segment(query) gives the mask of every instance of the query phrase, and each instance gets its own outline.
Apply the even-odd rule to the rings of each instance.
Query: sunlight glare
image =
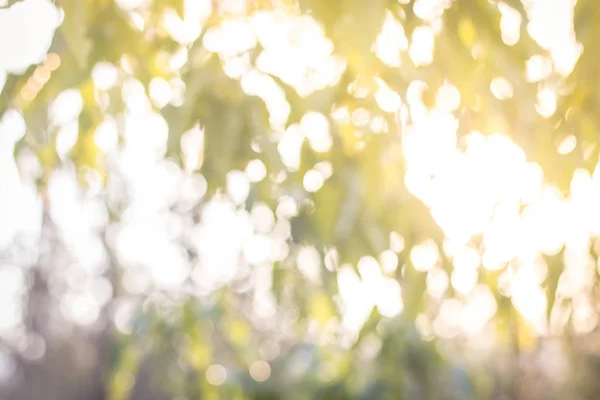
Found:
[[[410,259],[415,269],[419,271],[428,271],[435,267],[439,260],[439,253],[438,248],[434,241],[429,239],[419,244],[414,246],[411,250],[410,255]]]
[[[405,34],[403,26],[399,23],[390,11],[386,10],[386,16],[381,31],[376,40],[373,46],[373,50],[378,58],[388,66],[391,67],[399,67],[401,64],[401,52],[408,50],[408,40]]]

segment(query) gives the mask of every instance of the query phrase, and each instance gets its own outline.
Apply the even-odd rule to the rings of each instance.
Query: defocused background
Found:
[[[0,400],[395,399],[591,400],[600,398],[600,335],[598,330],[600,254],[599,79],[600,4],[591,0],[0,0]]]

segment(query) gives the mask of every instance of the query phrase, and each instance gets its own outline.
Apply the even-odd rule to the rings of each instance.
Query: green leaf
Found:
[[[84,0],[61,0],[59,4],[64,12],[64,19],[59,29],[62,37],[76,61],[80,69],[84,69],[88,66],[88,62],[92,47],[92,43],[87,35],[88,29],[87,25],[88,19],[88,1]]]
[[[180,18],[183,19],[184,17],[184,6],[185,0],[154,0],[153,4],[153,8],[155,12],[159,14],[163,12],[166,8],[170,8],[175,10]]]
[[[335,41],[338,47],[345,55],[348,61],[350,69],[356,74],[370,74],[373,70],[373,65],[375,58],[371,50],[373,44],[381,29],[386,10],[386,0],[372,0],[368,1],[360,0],[344,0],[343,5],[344,9],[343,13],[340,17],[335,29]]]

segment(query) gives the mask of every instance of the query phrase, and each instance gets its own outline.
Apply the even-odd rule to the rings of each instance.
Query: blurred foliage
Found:
[[[184,17],[186,7],[183,0],[153,0],[127,12],[111,0],[56,0],[65,16],[55,36],[49,53],[58,56],[61,64],[40,84],[40,63],[20,75],[10,75],[0,96],[0,114],[13,107],[24,113],[28,133],[17,145],[17,152],[28,148],[37,154],[44,170],[38,181],[41,194],[54,170],[72,162],[82,174],[94,168],[109,182],[106,159],[93,139],[94,132],[108,115],[120,121],[126,109],[120,86],[128,79],[137,79],[148,93],[153,77],[182,81],[186,89],[181,101],[153,107],[168,123],[169,135],[165,157],[183,164],[182,136],[199,124],[205,135],[198,173],[206,177],[209,195],[223,193],[230,170],[244,170],[250,161],[258,159],[267,167],[267,179],[253,184],[245,207],[261,202],[275,209],[280,199],[288,195],[299,203],[298,215],[291,220],[291,255],[302,246],[314,245],[325,260],[333,247],[337,255],[334,268],[321,267],[321,283],[313,284],[291,267],[293,257],[276,264],[273,270],[273,291],[280,308],[291,312],[296,331],[293,335],[276,329],[283,321],[273,321],[274,328],[257,329],[242,310],[253,300],[227,286],[208,301],[184,295],[170,307],[146,301],[138,312],[130,334],[114,333],[105,380],[106,399],[121,400],[140,392],[142,370],[149,368],[156,393],[175,394],[188,399],[471,399],[506,393],[520,399],[512,384],[499,388],[452,362],[436,340],[423,340],[414,322],[430,305],[425,294],[426,273],[414,269],[408,256],[410,247],[431,238],[442,253],[444,235],[423,203],[409,192],[404,183],[406,167],[402,151],[402,131],[406,126],[399,113],[383,111],[374,99],[378,79],[404,98],[410,83],[419,79],[427,84],[422,101],[432,106],[437,89],[449,81],[460,90],[462,107],[455,112],[460,121],[459,136],[476,129],[486,134],[502,131],[524,149],[529,160],[540,163],[546,178],[567,192],[575,168],[594,169],[598,158],[597,76],[599,9],[593,0],[579,0],[575,9],[575,34],[585,50],[569,77],[551,76],[565,88],[552,117],[541,117],[534,107],[540,83],[525,80],[525,63],[533,54],[548,55],[526,32],[527,15],[520,0],[504,2],[523,17],[520,40],[510,46],[503,42],[498,1],[446,1],[438,20],[433,63],[416,66],[406,50],[399,53],[400,67],[389,67],[371,51],[388,14],[401,24],[408,39],[416,29],[431,23],[415,15],[414,2],[390,0],[309,0],[289,1],[247,0],[239,13],[223,11],[219,1],[214,1],[199,38],[181,45],[166,31],[160,19],[168,10]],[[203,35],[228,19],[272,9],[307,14],[317,21],[333,44],[333,53],[347,62],[340,80],[305,96],[279,76],[272,76],[291,107],[284,129],[297,122],[310,110],[326,115],[331,126],[333,147],[318,153],[304,140],[299,169],[290,169],[282,162],[277,146],[281,131],[271,125],[269,109],[261,97],[247,94],[239,80],[226,74],[222,57],[203,46]],[[321,331],[339,313],[335,267],[344,264],[355,266],[361,257],[386,251],[392,231],[404,237],[406,251],[400,253],[396,276],[403,289],[404,312],[399,317],[383,318],[375,308],[350,349],[330,342],[318,343],[306,335],[314,322]],[[66,160],[56,153],[57,129],[48,123],[48,107],[64,89],[78,88],[83,100],[76,142]],[[496,331],[518,352],[536,347],[536,338],[510,303],[495,287],[498,277],[491,272],[482,279],[491,287],[498,304]],[[385,129],[378,133],[332,117],[333,110],[346,106],[350,114],[361,107],[383,119]],[[276,343],[280,351],[269,363],[271,376],[261,384],[249,375],[247,367],[260,357],[258,349],[266,343]],[[303,176],[319,162],[330,162],[333,173],[314,194],[303,189]],[[97,88],[91,75],[99,62],[118,65],[119,83],[108,91]],[[549,319],[562,266],[560,256],[547,257],[550,271],[546,285]],[[500,100],[489,89],[490,82],[502,75],[514,89],[513,100]],[[215,362],[227,367],[227,381],[221,385],[208,384],[204,374]],[[555,148],[567,133],[577,136],[576,150],[561,155]],[[179,53],[187,55],[179,67],[168,67],[170,57]],[[262,49],[260,44],[245,52],[253,65]],[[365,96],[355,96],[348,87],[364,88]],[[443,267],[448,271],[452,264],[444,258]],[[111,210],[115,219],[120,218],[119,210]],[[484,50],[474,58],[474,47]]]

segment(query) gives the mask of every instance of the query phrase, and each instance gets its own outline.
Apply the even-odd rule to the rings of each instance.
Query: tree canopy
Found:
[[[596,398],[599,389],[575,367],[579,356],[597,357],[587,346],[597,336],[600,215],[597,52],[600,7],[593,1],[476,0],[27,0],[0,2],[0,35],[4,26],[13,39],[0,39],[0,145],[5,149],[7,198],[0,205],[0,275],[23,280],[5,295],[15,317],[0,326],[0,337],[11,355],[44,365],[55,359],[91,372],[105,397],[115,400],[130,398],[382,399],[557,398]],[[97,340],[86,356],[69,335]],[[63,388],[57,399],[86,392],[74,384]],[[40,366],[36,376],[51,380],[60,370]],[[554,350],[564,362],[540,368]],[[523,368],[524,356],[539,368]],[[22,49],[14,44],[26,36]]]

